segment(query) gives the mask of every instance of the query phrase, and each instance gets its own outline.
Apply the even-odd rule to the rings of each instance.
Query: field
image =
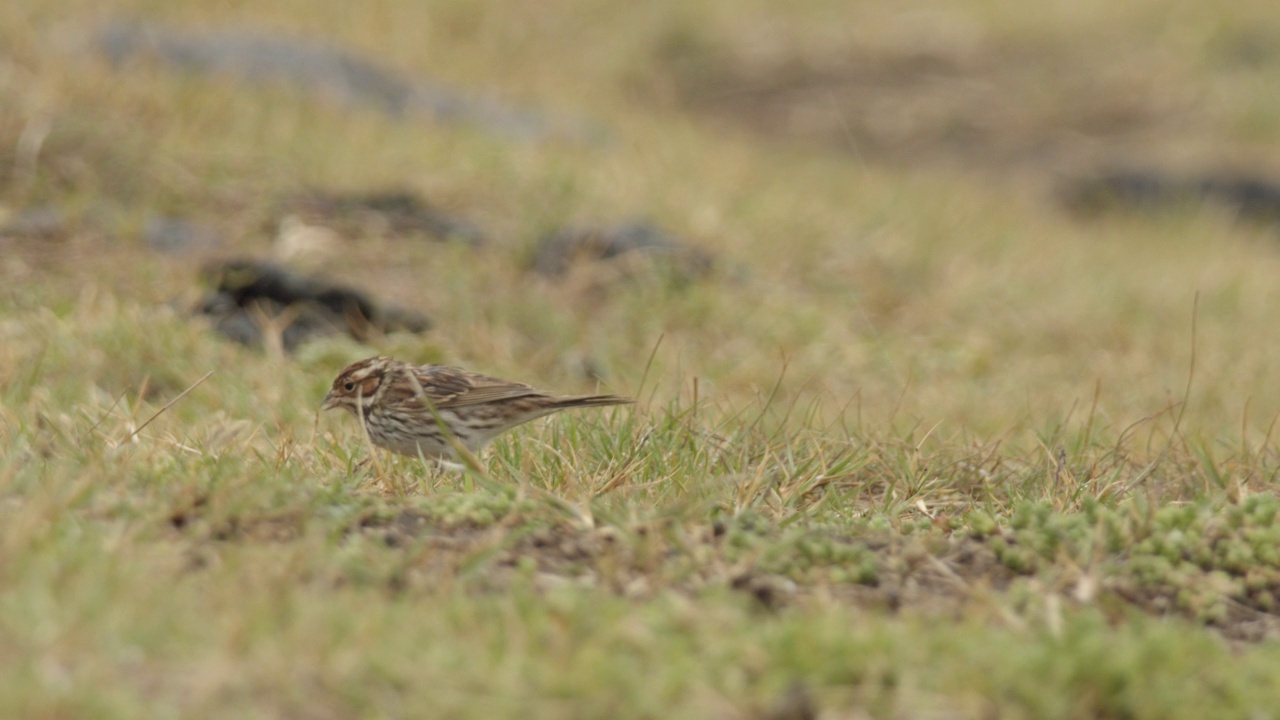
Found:
[[[589,2],[93,2],[14,0],[0,12],[0,718],[724,718],[1280,718],[1280,338],[1280,92],[1280,6],[1260,0],[1019,3],[1010,0]],[[338,370],[373,353],[456,365],[566,393],[616,392],[637,398],[635,406],[563,413],[507,433],[461,473],[373,450],[350,415],[317,411]],[[430,322],[424,333],[369,326],[294,343],[302,307],[250,308],[232,320],[209,309],[227,258],[250,258],[345,286]],[[671,244],[671,251],[545,260],[550,235],[622,227]],[[353,81],[209,60],[211,45],[259,49],[275,41]],[[429,212],[452,223],[444,232],[396,224]]]

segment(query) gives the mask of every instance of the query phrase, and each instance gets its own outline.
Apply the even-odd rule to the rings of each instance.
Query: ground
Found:
[[[0,717],[1075,718],[1274,717],[1280,704],[1280,519],[1274,425],[1280,415],[1277,162],[1280,12],[1269,3],[955,3],[699,2],[381,3],[10,3],[0,10],[0,671]],[[346,363],[374,353],[457,365],[559,391],[627,393],[635,406],[561,413],[502,436],[468,469],[455,472],[369,448],[352,416],[316,413],[331,380]],[[267,71],[213,62],[184,43],[287,43],[256,60],[320,62],[321,70]],[[309,301],[242,302],[282,268]]]

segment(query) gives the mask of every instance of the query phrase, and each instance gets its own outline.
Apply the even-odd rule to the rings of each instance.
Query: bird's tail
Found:
[[[595,395],[572,396],[555,399],[553,407],[557,409],[564,409],[580,407],[596,407],[629,404],[634,403],[633,399],[621,396],[608,394]]]

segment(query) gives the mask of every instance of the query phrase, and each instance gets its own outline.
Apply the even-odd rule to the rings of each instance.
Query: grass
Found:
[[[1263,41],[1280,23],[1271,4],[1081,3],[1042,8],[1007,2],[873,4],[856,12],[832,3],[545,3],[525,9],[471,2],[300,5],[281,1],[237,5],[9,3],[0,14],[0,223],[30,208],[56,207],[68,220],[55,238],[0,237],[0,715],[7,717],[758,717],[1274,717],[1280,571],[1275,423],[1280,411],[1275,232],[1209,205],[1079,219],[1062,210],[1051,191],[1062,174],[1109,157],[1169,168],[1273,168],[1277,127],[1265,93],[1280,69]],[[213,224],[225,239],[217,253],[273,257],[280,200],[303,188],[406,188],[482,226],[495,240],[485,249],[366,236],[315,249],[295,261],[432,317],[428,336],[318,341],[291,358],[230,345],[185,310],[198,296],[201,258],[155,253],[138,237],[148,218],[168,214]],[[77,47],[102,21],[133,16],[177,26],[256,26],[335,42],[391,66],[611,129],[605,143],[517,143],[471,128],[387,119],[283,90],[171,73],[146,63],[117,72]],[[346,362],[375,352],[457,364],[571,393],[604,386],[640,399],[634,408],[563,414],[504,436],[483,457],[484,473],[453,474],[369,452],[349,417],[314,417],[327,385]],[[553,282],[526,270],[535,239],[562,224],[607,223],[644,216],[716,255],[716,271],[699,279],[585,267]]]

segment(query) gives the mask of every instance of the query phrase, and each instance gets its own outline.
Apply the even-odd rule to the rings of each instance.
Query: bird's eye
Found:
[[[354,382],[347,382],[344,386],[344,390],[348,392],[354,391],[356,386]]]

